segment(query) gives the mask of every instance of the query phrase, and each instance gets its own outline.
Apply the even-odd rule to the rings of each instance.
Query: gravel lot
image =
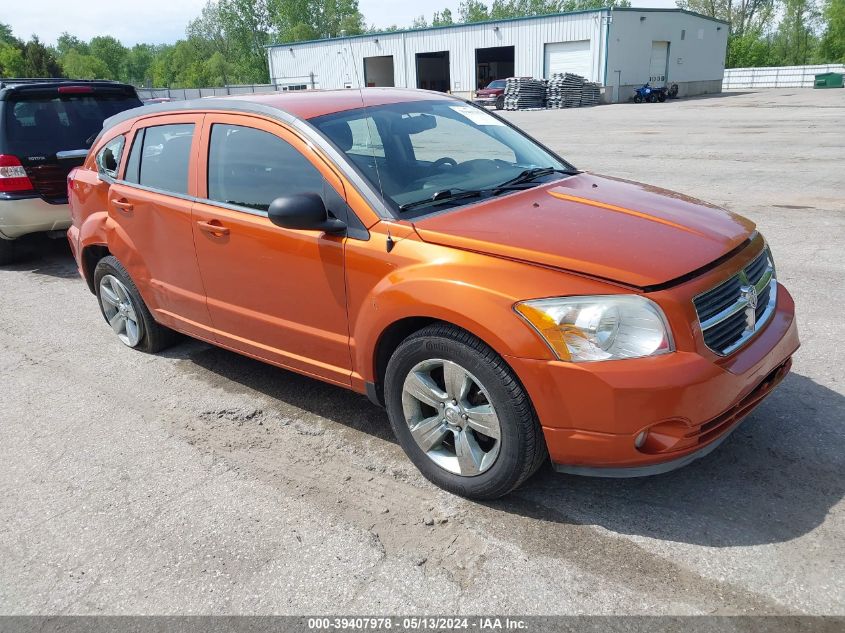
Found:
[[[781,90],[655,104],[607,106],[582,110],[511,113],[507,116],[584,169],[640,180],[699,196],[755,219],[772,245],[780,277],[796,297],[802,343],[791,376],[716,453],[680,471],[644,480],[597,480],[557,475],[547,469],[503,502],[480,504],[449,496],[423,481],[391,438],[385,414],[360,396],[190,340],[156,357],[124,349],[106,326],[62,242],[0,273],[0,614],[388,613],[648,614],[779,613],[845,614],[845,348],[839,322],[845,310],[845,146],[845,91]]]

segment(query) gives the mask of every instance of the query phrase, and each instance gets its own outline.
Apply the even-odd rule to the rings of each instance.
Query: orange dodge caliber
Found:
[[[476,498],[498,498],[521,484],[550,457],[559,472],[622,478],[662,473],[689,463],[715,449],[785,376],[799,344],[791,295],[777,282],[771,252],[751,221],[711,205],[646,185],[581,172],[511,124],[484,109],[443,94],[415,90],[369,89],[293,93],[167,103],[129,110],[107,120],[85,163],[68,177],[73,223],[68,237],[80,271],[117,338],[129,347],[154,353],[172,342],[177,332],[365,394],[386,409],[399,444],[426,478],[453,493]]]

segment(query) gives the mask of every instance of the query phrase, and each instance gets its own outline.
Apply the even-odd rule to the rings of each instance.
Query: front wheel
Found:
[[[385,384],[385,396],[389,418],[395,434],[404,451],[424,476],[436,485],[458,495],[478,499],[491,499],[501,497],[517,487],[535,472],[547,457],[543,435],[529,399],[513,371],[492,349],[469,333],[447,324],[435,324],[415,333],[401,344],[388,363]]]
[[[644,100],[642,96],[643,95],[637,94],[634,97],[634,102],[637,103],[643,103]]]
[[[495,106],[496,110],[500,110],[504,109],[504,96],[500,96],[496,98]]]

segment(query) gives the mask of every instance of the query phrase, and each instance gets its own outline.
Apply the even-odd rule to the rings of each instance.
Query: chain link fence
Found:
[[[248,85],[235,85],[219,87],[199,88],[137,88],[138,96],[143,100],[165,98],[173,100],[185,100],[206,97],[222,96],[246,94],[254,94],[271,93],[288,88],[278,84],[250,84]]]

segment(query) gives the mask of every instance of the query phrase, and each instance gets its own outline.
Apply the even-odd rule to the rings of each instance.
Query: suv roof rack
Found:
[[[43,78],[0,78],[0,89],[18,85],[46,83],[99,83],[118,84],[123,83],[114,80],[98,79],[82,79],[54,78],[47,77]]]

